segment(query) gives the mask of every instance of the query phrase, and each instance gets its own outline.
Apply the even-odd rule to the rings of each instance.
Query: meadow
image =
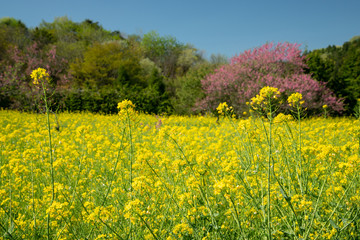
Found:
[[[299,121],[290,116],[280,114],[272,120],[271,137],[269,133],[270,122],[261,118],[249,117],[243,119],[219,118],[208,116],[158,116],[126,111],[116,115],[107,115],[84,113],[70,113],[50,114],[48,129],[45,115],[2,110],[0,114],[0,239],[265,239],[359,239],[360,225],[359,215],[360,199],[359,177],[360,159],[359,155],[360,121],[353,118],[310,118]]]

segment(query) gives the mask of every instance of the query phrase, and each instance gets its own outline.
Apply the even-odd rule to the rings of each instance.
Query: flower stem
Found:
[[[43,82],[42,81],[42,86],[44,97],[46,111],[47,121],[47,126],[49,142],[50,163],[50,171],[51,181],[52,193],[50,206],[51,206],[55,198],[54,181],[53,161],[52,146],[52,139],[51,132],[49,112],[49,108],[47,100],[46,89]],[[47,219],[47,228],[48,234],[47,238],[50,239],[50,214],[48,214]]]
[[[269,147],[268,166],[268,217],[268,239],[270,240],[272,239],[271,228],[271,207],[270,209],[271,203],[271,168],[272,150],[272,146],[271,141],[272,143],[272,116],[273,112],[272,111],[271,100],[269,100],[269,115],[270,113],[269,120],[269,143],[268,141]]]

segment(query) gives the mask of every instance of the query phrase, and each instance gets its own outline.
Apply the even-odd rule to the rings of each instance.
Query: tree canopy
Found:
[[[324,82],[328,88],[329,88],[340,98],[344,98],[345,107],[348,114],[351,114],[352,110],[357,103],[357,101],[360,97],[360,36],[355,36],[350,41],[346,42],[341,46],[329,46],[326,48],[314,50],[306,54],[308,61],[308,67],[307,72],[311,74],[316,81]]]
[[[334,46],[303,53],[298,49],[296,44],[268,44],[245,52],[229,60],[223,55],[213,55],[206,59],[200,50],[189,43],[183,43],[174,37],[168,35],[162,36],[154,30],[142,35],[125,34],[120,31],[109,31],[103,28],[100,23],[87,19],[81,22],[75,22],[65,16],[56,18],[51,22],[44,21],[34,28],[29,28],[20,20],[9,18],[0,18],[0,107],[27,111],[40,110],[35,108],[36,93],[29,77],[31,70],[40,67],[47,69],[53,80],[49,91],[53,92],[51,101],[53,110],[88,111],[111,113],[116,111],[116,103],[125,99],[130,99],[143,111],[151,113],[192,114],[201,111],[213,111],[220,102],[229,101],[240,112],[245,106],[246,101],[265,84],[280,88],[284,94],[294,91],[301,91],[308,100],[308,108],[315,113],[321,104],[327,104],[334,112],[341,113],[343,99],[346,114],[351,114],[360,96],[360,38],[356,36],[342,46]]]

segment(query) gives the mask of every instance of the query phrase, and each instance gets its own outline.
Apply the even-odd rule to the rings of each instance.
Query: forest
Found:
[[[179,42],[174,36],[160,36],[155,30],[141,35],[123,33],[119,31],[109,31],[103,28],[100,23],[87,19],[81,22],[75,22],[66,17],[58,17],[52,22],[43,22],[34,28],[29,28],[20,20],[12,18],[0,18],[0,108],[31,112],[43,112],[39,90],[32,83],[30,75],[33,70],[40,67],[46,69],[52,78],[47,87],[51,109],[55,112],[94,112],[108,114],[117,112],[117,104],[125,99],[131,100],[141,112],[155,114],[169,114],[184,115],[214,113],[219,102],[226,102],[233,107],[238,117],[248,110],[246,103],[263,87],[267,85],[279,88],[284,99],[294,92],[302,92],[309,115],[316,115],[322,112],[322,107],[326,105],[331,115],[352,115],[360,97],[360,36],[355,36],[341,46],[330,46],[310,51],[301,51],[298,43],[268,43],[230,58],[220,54],[205,58],[203,52],[191,44]],[[285,104],[281,109],[287,111]]]

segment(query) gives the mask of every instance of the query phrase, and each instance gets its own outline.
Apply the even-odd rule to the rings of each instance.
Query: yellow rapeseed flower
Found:
[[[277,99],[280,94],[280,93],[278,89],[278,88],[266,86],[267,87],[265,87],[260,90],[260,96],[266,97],[270,97],[276,99]]]
[[[203,116],[160,116],[164,124],[159,131],[154,127],[158,120],[156,116],[137,113],[137,124],[131,124],[134,152],[125,133],[118,130],[128,123],[118,121],[119,116],[84,113],[60,113],[59,117],[65,127],[51,138],[56,146],[54,166],[55,181],[54,186],[55,198],[52,202],[50,178],[47,169],[51,166],[43,157],[49,150],[45,136],[47,129],[36,114],[23,113],[4,110],[0,112],[0,146],[7,146],[1,149],[1,161],[0,176],[3,180],[0,192],[0,218],[5,222],[13,221],[13,232],[24,232],[24,239],[47,237],[47,218],[53,236],[59,239],[73,239],[76,232],[83,236],[88,235],[95,239],[118,239],[133,227],[139,229],[134,238],[139,239],[196,239],[230,239],[241,235],[240,230],[232,226],[239,224],[245,236],[260,236],[264,233],[259,228],[264,218],[263,208],[267,205],[268,200],[265,194],[267,186],[268,137],[265,129],[269,124],[256,118],[226,121],[219,125],[214,124],[215,117]],[[359,239],[356,222],[350,224],[342,220],[343,212],[355,213],[360,206],[360,194],[358,174],[360,167],[359,147],[360,121],[352,118],[305,118],[301,124],[302,141],[300,149],[296,142],[297,124],[289,115],[278,114],[273,120],[273,154],[274,164],[272,170],[274,175],[270,186],[271,222],[274,239],[285,238],[278,229],[293,231],[296,236],[307,233],[308,240],[318,236],[322,239],[337,237],[341,239]],[[294,212],[309,223],[304,231],[293,216]],[[332,224],[323,225],[325,219],[330,219],[343,230],[334,234]],[[308,170],[304,176],[299,169],[297,152],[301,152],[303,168]],[[342,208],[332,211],[343,195]],[[120,237],[110,235],[109,228],[118,233]],[[281,192],[276,177],[285,186]],[[301,192],[300,184],[310,191]],[[290,203],[293,210],[288,212]],[[96,231],[91,230],[97,225]],[[171,141],[169,134],[175,141]]]
[[[49,81],[49,77],[50,77],[48,73],[47,74],[46,69],[42,68],[38,68],[34,70],[33,70],[31,74],[32,75],[30,75],[33,80],[33,84],[35,85],[39,85],[39,81],[44,80],[42,81],[46,80],[48,83]]]
[[[181,224],[178,224],[174,227],[173,232],[174,234],[183,235],[181,234],[191,235],[193,234],[193,230],[188,224],[184,223],[179,223]]]
[[[288,97],[288,99],[287,100],[289,104],[289,106],[293,106],[294,107],[302,105],[305,102],[300,100],[302,100],[302,94],[297,92],[292,94]]]
[[[135,104],[133,104],[131,100],[128,100],[126,99],[120,102],[119,102],[117,107],[119,111],[118,114],[120,117],[120,119],[124,120],[128,117],[130,117],[130,119],[133,119],[137,114],[136,110],[135,109]]]
[[[232,115],[233,113],[233,107],[230,106],[230,108],[226,102],[222,102],[224,103],[220,103],[218,107],[216,109],[219,115],[223,115],[227,114]]]
[[[134,109],[135,107],[135,105],[131,102],[133,101],[129,100],[126,99],[121,102],[119,102],[117,107],[121,112],[121,110],[130,109]]]
[[[267,100],[272,99],[278,99],[280,93],[278,89],[278,88],[267,86],[265,87],[263,87],[260,91],[260,93],[251,99],[251,105],[256,105],[267,104]]]

